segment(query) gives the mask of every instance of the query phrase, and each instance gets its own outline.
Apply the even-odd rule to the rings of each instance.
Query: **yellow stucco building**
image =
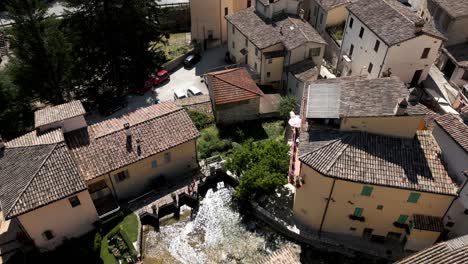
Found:
[[[196,153],[196,139],[200,134],[184,109],[170,101],[139,109],[121,117],[111,119],[88,126],[83,117],[85,110],[77,100],[66,104],[47,108],[36,114],[36,125],[47,126],[48,130],[36,130],[7,142],[0,141],[0,197],[2,218],[1,227],[8,221],[11,229],[16,227],[41,250],[51,250],[61,244],[63,240],[82,235],[93,229],[95,222],[119,209],[119,202],[127,201],[159,186],[156,180],[163,178],[167,182],[175,183],[190,176],[198,167]],[[0,236],[9,231],[2,228]]]
[[[358,78],[317,81],[309,87],[307,108],[304,112],[309,125],[301,134],[299,143],[300,169],[294,201],[294,216],[300,222],[320,234],[331,233],[350,235],[377,242],[391,241],[404,244],[406,250],[419,250],[433,244],[444,230],[442,219],[457,194],[457,189],[440,158],[440,149],[429,131],[415,131],[422,118],[422,106],[414,105],[402,99],[408,96],[407,90],[399,78],[387,78],[368,80]],[[337,101],[337,108],[332,102]]]

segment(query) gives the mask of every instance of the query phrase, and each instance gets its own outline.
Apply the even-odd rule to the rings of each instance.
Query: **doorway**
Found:
[[[418,84],[422,74],[423,70],[416,70],[414,74],[411,82],[410,87],[414,87]]]

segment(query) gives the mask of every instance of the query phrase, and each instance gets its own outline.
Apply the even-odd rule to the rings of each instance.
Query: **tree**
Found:
[[[293,96],[286,96],[281,99],[279,107],[280,116],[284,119],[289,119],[290,115],[290,112],[295,110],[297,105],[296,100],[297,99]]]
[[[66,0],[67,5],[75,10],[64,19],[73,45],[73,51],[76,55],[75,62],[75,71],[80,73],[77,79],[78,84],[83,86],[87,89],[92,89],[87,93],[96,98],[107,87],[115,92],[121,94],[127,89],[144,79],[153,65],[153,59],[149,44],[160,41],[162,34],[158,29],[158,19],[159,9],[156,1],[101,0]]]
[[[29,95],[22,92],[12,81],[10,77],[10,67],[7,67],[6,69],[0,72],[0,135],[5,139],[9,139],[18,136],[23,131],[32,126],[33,117],[33,113],[31,108]]]
[[[9,38],[14,55],[11,62],[10,72],[14,83],[26,93],[34,94],[38,98],[55,104],[62,103],[66,97],[69,97],[72,88],[71,83],[71,46],[61,30],[61,25],[60,21],[54,17],[46,17],[47,6],[40,0],[12,0],[7,7],[9,14],[15,22],[11,29],[11,35]]]
[[[201,133],[201,137],[197,141],[197,145],[198,155],[200,159],[208,158],[214,155],[222,153],[230,149],[232,144],[230,140],[225,139],[221,139],[219,135],[219,131],[213,126],[204,129]]]
[[[205,128],[214,121],[213,120],[213,119],[208,116],[207,114],[195,111],[193,111],[186,109],[186,110],[190,117],[193,122],[199,131]]]
[[[256,194],[269,194],[275,191],[276,188],[287,183],[287,174],[289,166],[289,149],[288,145],[280,141],[270,140],[255,142],[249,140],[240,146],[235,147],[232,153],[229,157],[226,165],[227,169],[239,176],[239,184],[236,190],[236,195],[242,199],[249,199]]]

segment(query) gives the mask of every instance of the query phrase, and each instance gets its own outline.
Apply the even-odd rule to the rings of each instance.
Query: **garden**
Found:
[[[161,58],[161,62],[168,62],[176,58],[189,52],[192,48],[190,44],[190,33],[172,33],[162,37],[161,41],[152,44],[150,48],[152,50]]]

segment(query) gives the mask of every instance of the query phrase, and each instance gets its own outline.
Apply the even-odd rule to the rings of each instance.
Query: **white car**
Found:
[[[187,96],[190,97],[194,96],[203,95],[203,94],[197,87],[191,86],[193,87],[188,88],[187,92]]]
[[[181,90],[176,90],[174,93],[174,100],[180,99],[187,98],[187,97],[186,93]]]

